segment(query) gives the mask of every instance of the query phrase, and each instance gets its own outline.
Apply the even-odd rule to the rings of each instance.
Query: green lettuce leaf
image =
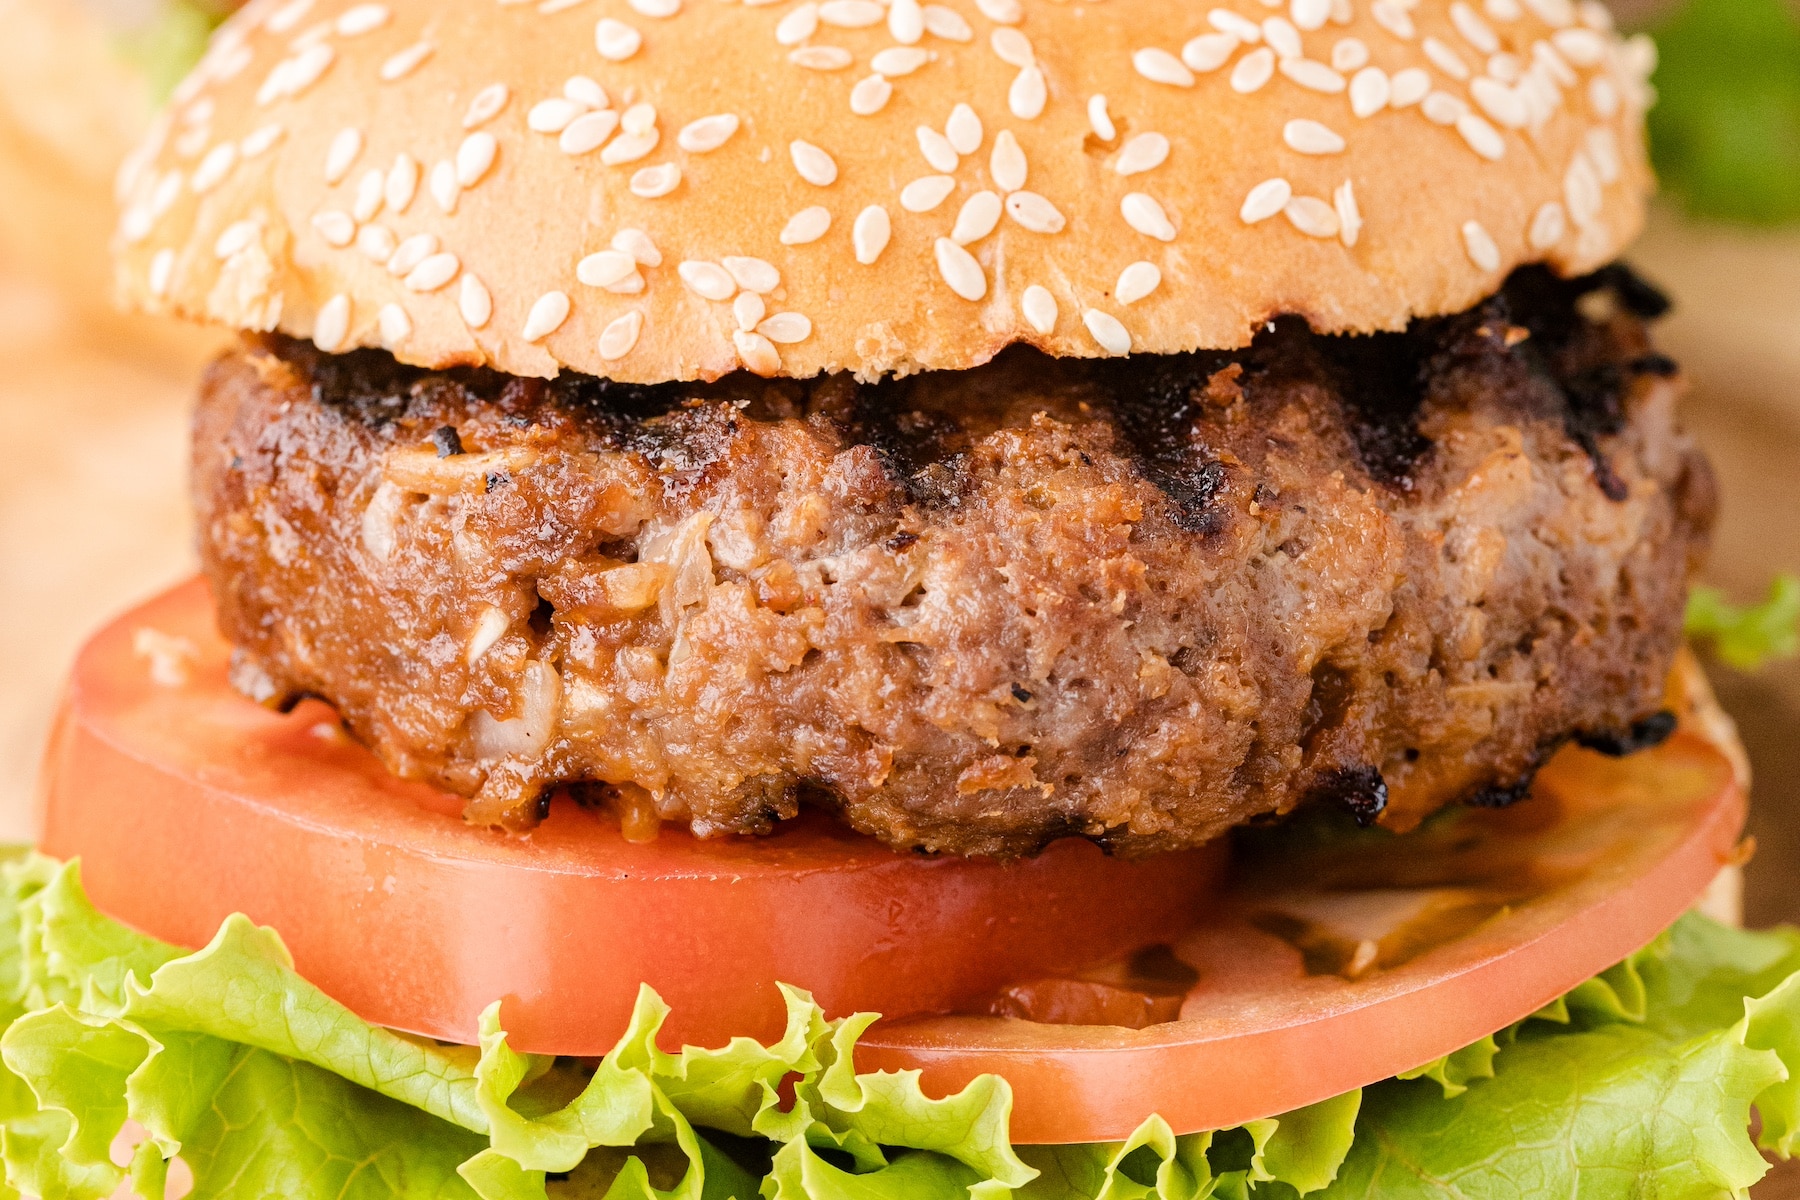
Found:
[[[1689,637],[1709,643],[1719,658],[1739,670],[1755,670],[1770,660],[1791,658],[1800,653],[1800,577],[1784,572],[1773,580],[1765,600],[1755,605],[1740,606],[1731,604],[1720,590],[1702,585],[1691,589],[1685,623]]]
[[[657,1042],[668,1009],[643,988],[627,1032],[598,1064],[523,1055],[509,1048],[500,1005],[482,1014],[479,1047],[449,1047],[367,1026],[298,976],[276,934],[233,917],[205,949],[188,954],[110,922],[87,902],[76,866],[0,849],[0,1199],[101,1200],[125,1185],[147,1200],[164,1200],[189,1175],[194,1197],[474,1200],[1257,1200],[1295,1197],[1738,1196],[1767,1169],[1760,1150],[1785,1157],[1800,1139],[1800,932],[1744,933],[1689,915],[1655,943],[1516,1025],[1392,1080],[1233,1129],[1179,1135],[1153,1114],[1122,1143],[1044,1147],[1011,1144],[1009,1085],[988,1076],[950,1097],[927,1096],[916,1072],[857,1073],[853,1049],[874,1015],[827,1019],[807,993],[786,988],[787,1028],[772,1045],[739,1038],[720,1048],[665,1051]],[[1759,1142],[1747,1133],[1752,1105],[1762,1117]]]

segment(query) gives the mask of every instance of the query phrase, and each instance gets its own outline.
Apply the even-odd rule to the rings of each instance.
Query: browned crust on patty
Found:
[[[845,377],[650,387],[404,369],[372,352],[331,358],[282,339],[249,339],[208,374],[196,423],[195,478],[202,554],[245,689],[266,699],[320,694],[394,770],[468,794],[472,821],[528,828],[554,784],[584,780],[704,834],[765,831],[810,801],[895,846],[1005,856],[1074,833],[1132,852],[1190,845],[1312,797],[1333,797],[1403,828],[1447,801],[1504,799],[1567,736],[1621,730],[1656,710],[1679,634],[1685,583],[1712,520],[1711,477],[1674,419],[1675,381],[1628,310],[1595,324],[1577,312],[1610,294],[1527,271],[1482,309],[1375,339],[1331,339],[1282,322],[1244,352],[1080,364],[1017,351],[986,367],[861,387]]]

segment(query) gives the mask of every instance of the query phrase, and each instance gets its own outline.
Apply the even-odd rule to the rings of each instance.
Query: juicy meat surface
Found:
[[[377,351],[332,357],[290,340],[248,338],[207,375],[196,421],[194,476],[202,553],[242,690],[268,703],[322,695],[394,771],[468,795],[470,821],[528,829],[558,786],[709,835],[763,832],[810,803],[895,846],[969,854],[1016,855],[1073,834],[1131,853],[1196,844],[1247,821],[1322,798],[1403,829],[1445,802],[1506,803],[1569,736],[1624,738],[1656,709],[1679,636],[1685,586],[1710,526],[1714,490],[1704,461],[1675,424],[1673,364],[1650,349],[1643,326],[1655,300],[1622,270],[1571,283],[1526,270],[1481,308],[1390,335],[1330,339],[1279,321],[1244,352],[1073,362],[1016,350],[979,369],[863,384],[844,377],[648,387],[406,368]]]

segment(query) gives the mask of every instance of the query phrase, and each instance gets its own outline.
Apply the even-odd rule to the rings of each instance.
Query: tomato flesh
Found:
[[[963,1010],[1017,977],[1075,970],[1183,928],[1221,876],[1222,847],[1131,862],[1109,857],[1087,841],[1059,841],[1033,860],[1007,864],[896,853],[819,815],[793,822],[771,838],[700,841],[668,826],[650,843],[627,842],[616,817],[558,801],[535,832],[523,837],[465,826],[459,798],[392,777],[370,753],[342,736],[328,707],[309,701],[284,717],[241,698],[224,681],[229,649],[214,631],[208,591],[196,581],[150,602],[101,631],[79,655],[45,766],[45,852],[82,859],[83,883],[103,912],[180,946],[201,946],[234,910],[279,930],[307,978],[371,1022],[448,1040],[474,1042],[479,1011],[501,997],[512,1044],[527,1051],[601,1055],[624,1030],[640,982],[652,984],[672,1006],[670,1039],[716,1045],[735,1035],[779,1037],[783,1013],[776,980],[810,989],[828,1012],[930,1013]]]
[[[1081,842],[1060,842],[1032,861],[1010,865],[899,855],[814,817],[767,839],[702,842],[669,830],[648,845],[626,842],[615,818],[563,804],[528,838],[465,827],[457,798],[393,778],[315,703],[279,717],[231,693],[204,586],[190,583],[105,628],[80,655],[46,763],[46,851],[83,859],[84,882],[103,911],[180,945],[200,945],[232,910],[279,929],[304,974],[369,1021],[450,1040],[471,1041],[480,1008],[503,996],[514,1045],[539,1052],[598,1055],[619,1035],[639,982],[652,983],[674,1007],[669,1040],[718,1045],[732,1035],[773,1036],[781,1024],[775,979],[809,987],[832,1015],[863,1009],[887,1013],[858,1047],[860,1069],[922,1069],[927,1090],[942,1095],[989,1071],[1012,1083],[1016,1143],[1121,1140],[1154,1111],[1180,1132],[1225,1127],[1302,1106],[1425,1063],[1521,1018],[1646,943],[1690,905],[1735,852],[1746,803],[1729,761],[1692,731],[1621,761],[1568,749],[1545,767],[1529,800],[1507,811],[1453,810],[1412,833],[1312,839],[1276,832],[1248,840],[1226,883],[1219,847],[1122,863]],[[133,649],[144,628],[192,646],[180,684]]]

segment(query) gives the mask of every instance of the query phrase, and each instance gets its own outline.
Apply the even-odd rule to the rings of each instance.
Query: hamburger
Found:
[[[77,662],[47,760],[44,850],[8,867],[4,1157],[13,1188],[48,1195],[904,1197],[1742,1193],[1794,1139],[1800,938],[1739,931],[1688,911],[1742,855],[1743,754],[1681,642],[1683,600],[1713,519],[1711,475],[1674,417],[1680,375],[1648,335],[1666,300],[1616,259],[1643,220],[1650,46],[1618,37],[1598,4],[1324,0],[1204,10],[1121,3],[433,4],[277,1],[231,17],[119,180],[118,289],[127,304],[239,331],[198,390],[192,475],[204,580],[155,599],[99,633]]]

